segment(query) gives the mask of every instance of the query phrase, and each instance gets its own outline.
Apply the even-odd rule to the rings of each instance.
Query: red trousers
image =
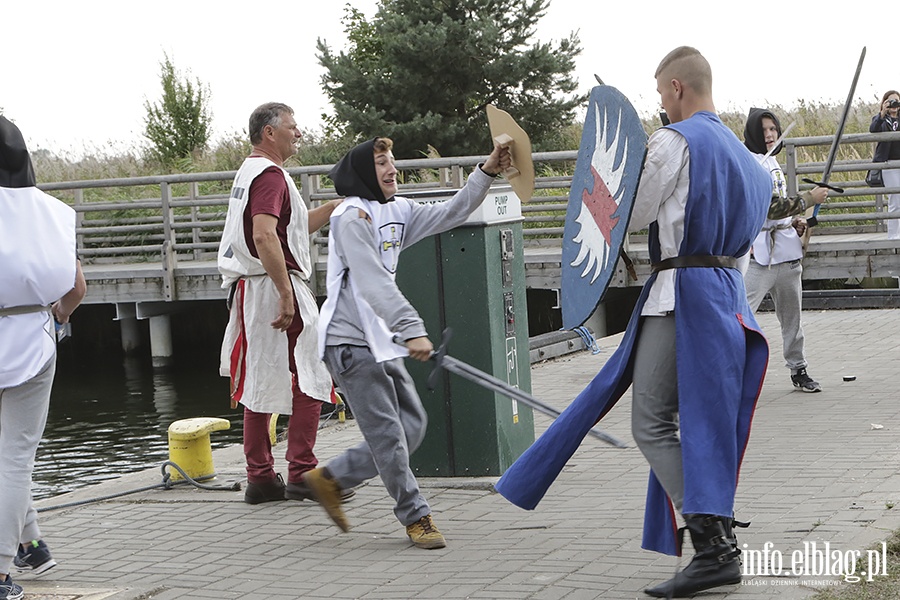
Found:
[[[301,391],[297,383],[296,366],[293,356],[296,340],[303,328],[303,323],[298,309],[287,331],[288,338],[289,368],[292,375],[292,413],[288,426],[286,459],[288,463],[288,483],[300,483],[302,473],[315,468],[318,463],[314,451],[321,411],[321,402],[309,397]],[[248,483],[264,483],[275,479],[274,461],[268,427],[270,414],[254,412],[244,407],[243,441]]]

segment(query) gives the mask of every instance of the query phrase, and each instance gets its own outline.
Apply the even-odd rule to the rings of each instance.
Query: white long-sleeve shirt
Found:
[[[628,231],[637,231],[646,228],[655,220],[658,224],[660,261],[677,256],[684,236],[685,208],[688,196],[690,158],[686,139],[674,130],[663,128],[653,133],[648,142],[648,149]],[[675,309],[674,268],[659,272],[641,312],[642,316],[659,316]]]
[[[789,216],[781,219],[766,219],[762,230],[758,235],[753,244],[753,257],[758,264],[765,266],[797,260],[803,258],[803,250],[802,241],[800,237],[792,226],[793,217]],[[787,198],[785,177],[779,164],[773,155],[760,163],[770,172],[773,183],[773,197]],[[757,157],[762,160],[762,155]]]

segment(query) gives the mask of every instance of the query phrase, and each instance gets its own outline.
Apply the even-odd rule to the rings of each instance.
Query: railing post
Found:
[[[191,203],[190,212],[190,218],[195,224],[192,228],[192,242],[195,246],[193,250],[193,260],[200,260],[201,251],[198,246],[201,241],[200,226],[196,224],[200,222],[200,213],[198,208],[195,204],[199,195],[199,183],[195,181],[190,183],[189,188],[189,198]]]
[[[311,271],[308,284],[314,296],[318,296],[317,275],[317,265],[319,254],[319,249],[314,240],[318,232],[314,232],[308,235],[309,243],[310,267]],[[307,173],[300,174],[301,184],[301,196],[308,210],[313,208],[313,202],[311,197],[314,191],[312,186],[316,185],[316,192],[317,190],[319,181],[318,176],[312,177]]]
[[[302,173],[300,176],[301,183],[300,190],[301,196],[308,210],[313,208],[311,197],[312,191],[311,178],[308,173]]]
[[[453,165],[451,169],[451,174],[450,181],[451,185],[455,188],[461,188],[463,185],[463,170],[461,165]]]
[[[84,190],[80,188],[73,190],[74,194],[73,207],[76,212],[76,228],[78,229],[82,228],[84,219],[84,214],[81,208],[84,202]],[[76,234],[76,250],[79,251],[84,249],[84,234]],[[84,262],[83,257],[81,262]]]
[[[168,182],[161,182],[160,186],[161,192],[161,209],[163,221],[163,228],[164,240],[162,246],[162,258],[164,297],[167,302],[176,300],[177,296],[175,281],[175,269],[177,265],[177,259],[173,223],[173,213],[170,205],[171,197],[171,189]]]
[[[171,207],[171,188],[168,182],[160,182],[161,196],[161,212],[163,228],[164,242],[168,242],[172,245],[174,245],[173,213]]]
[[[785,171],[787,187],[787,196],[792,197],[796,196],[798,192],[797,176],[796,147],[787,138],[784,142],[787,163],[786,161]]]

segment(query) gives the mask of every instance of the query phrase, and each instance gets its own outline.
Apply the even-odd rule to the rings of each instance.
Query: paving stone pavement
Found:
[[[382,599],[443,598],[565,600],[646,598],[641,590],[672,575],[679,561],[639,549],[647,467],[630,436],[630,404],[628,394],[601,424],[603,428],[631,445],[620,450],[588,437],[536,510],[523,512],[490,490],[493,479],[424,479],[420,481],[449,544],[445,550],[414,549],[391,513],[392,504],[378,481],[363,486],[346,508],[353,530],[342,535],[315,503],[288,501],[252,506],[242,503],[243,492],[198,490],[190,487],[152,490],[41,513],[42,528],[59,566],[41,576],[19,575],[29,600],[234,599]],[[803,549],[829,545],[829,553],[867,550],[900,526],[899,436],[900,309],[803,312],[810,373],[825,389],[816,395],[794,391],[781,357],[780,332],[773,314],[758,315],[773,347],[741,475],[736,505],[737,517],[753,525],[739,532],[739,542],[754,562],[742,585],[703,595],[711,599],[807,598],[821,585],[844,584],[841,577],[819,577]],[[599,339],[600,354],[582,352],[532,366],[534,395],[562,409],[597,372],[622,336]],[[158,484],[161,472],[156,468],[37,503],[42,508]],[[317,454],[324,461],[361,438],[352,420],[327,424],[320,432]],[[218,449],[213,456],[221,479],[243,480],[241,448]],[[761,576],[764,567],[790,572],[796,552],[811,573],[785,577]],[[538,434],[549,420],[536,414]],[[867,569],[865,552],[856,571]],[[769,560],[762,555],[768,541]]]

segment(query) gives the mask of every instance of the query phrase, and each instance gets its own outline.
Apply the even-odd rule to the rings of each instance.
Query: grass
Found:
[[[251,149],[245,133],[233,133],[221,139],[205,151],[178,161],[176,165],[165,166],[154,160],[143,150],[125,151],[93,148],[85,151],[79,158],[42,148],[31,152],[39,183],[135,177],[176,173],[234,171]],[[779,106],[770,107],[784,126],[796,121],[791,137],[833,135],[842,106],[802,102],[797,106],[789,109]],[[327,139],[322,135],[306,132],[300,151],[286,166],[328,164],[337,160],[354,143],[348,138]],[[84,191],[83,202],[121,202],[159,198],[159,185],[89,189]],[[567,188],[536,190],[534,202],[541,202],[542,197],[564,206],[547,211],[528,212],[526,216],[543,218],[542,222],[526,222],[524,228],[562,227],[565,215],[564,204],[569,192]],[[858,103],[851,108],[845,134],[866,132],[872,115],[877,111],[877,103]],[[583,128],[577,121],[561,129],[552,146],[535,149],[544,151],[577,149]],[[89,218],[106,220],[113,224],[139,217],[159,217],[159,211],[128,210],[91,213]],[[874,144],[863,144],[841,144],[837,160],[870,159]],[[574,172],[575,161],[565,163],[535,164],[539,176],[568,176]],[[203,197],[227,195],[231,181],[198,183],[198,194]],[[799,162],[824,161],[829,148],[822,146],[798,148]],[[720,114],[723,122],[742,138],[745,114],[725,111]],[[411,182],[436,181],[439,175],[435,170],[423,170],[401,173],[401,180]],[[659,127],[659,117],[654,114],[641,119],[645,129],[649,133]],[[872,208],[838,208],[839,199],[830,202],[829,212],[858,212]],[[185,197],[190,193],[187,184],[176,184],[171,189],[173,197]],[[834,173],[833,181],[862,179],[861,173]],[[201,207],[199,211],[212,218],[224,211],[224,207]],[[74,201],[73,192],[60,191],[52,193],[69,204]],[[846,201],[872,201],[875,196],[856,196]]]
[[[900,531],[895,531],[887,541],[887,575],[874,578],[873,582],[869,582],[864,579],[857,583],[845,583],[839,586],[826,588],[811,596],[811,600],[895,600],[900,597]],[[880,551],[882,545],[878,544],[870,549]]]
[[[80,158],[45,148],[33,149],[32,156],[39,183],[97,179],[121,178],[187,172],[208,172],[236,170],[251,149],[245,133],[231,133],[221,139],[204,152],[181,160],[175,165],[167,167],[148,157],[148,153],[140,149],[129,151],[112,151],[102,148],[85,149]],[[790,123],[797,121],[790,137],[833,135],[843,106],[801,102],[798,106],[790,108],[779,106],[770,107],[785,127]],[[333,163],[352,146],[352,139],[328,139],[312,132],[304,132],[304,142],[298,155],[286,166],[328,164]],[[852,107],[844,134],[867,132],[871,116],[877,111],[877,103],[860,103]],[[583,125],[576,122],[562,129],[551,147],[536,149],[543,151],[578,149]],[[870,158],[872,154],[872,144],[841,144],[837,160]],[[723,121],[741,139],[743,134],[744,114],[726,111],[719,114]],[[824,161],[828,151],[827,147],[800,148],[800,161]],[[660,125],[656,114],[641,118],[648,135]],[[575,168],[573,162],[567,165],[568,175]],[[846,174],[835,173],[835,180],[839,179]]]

